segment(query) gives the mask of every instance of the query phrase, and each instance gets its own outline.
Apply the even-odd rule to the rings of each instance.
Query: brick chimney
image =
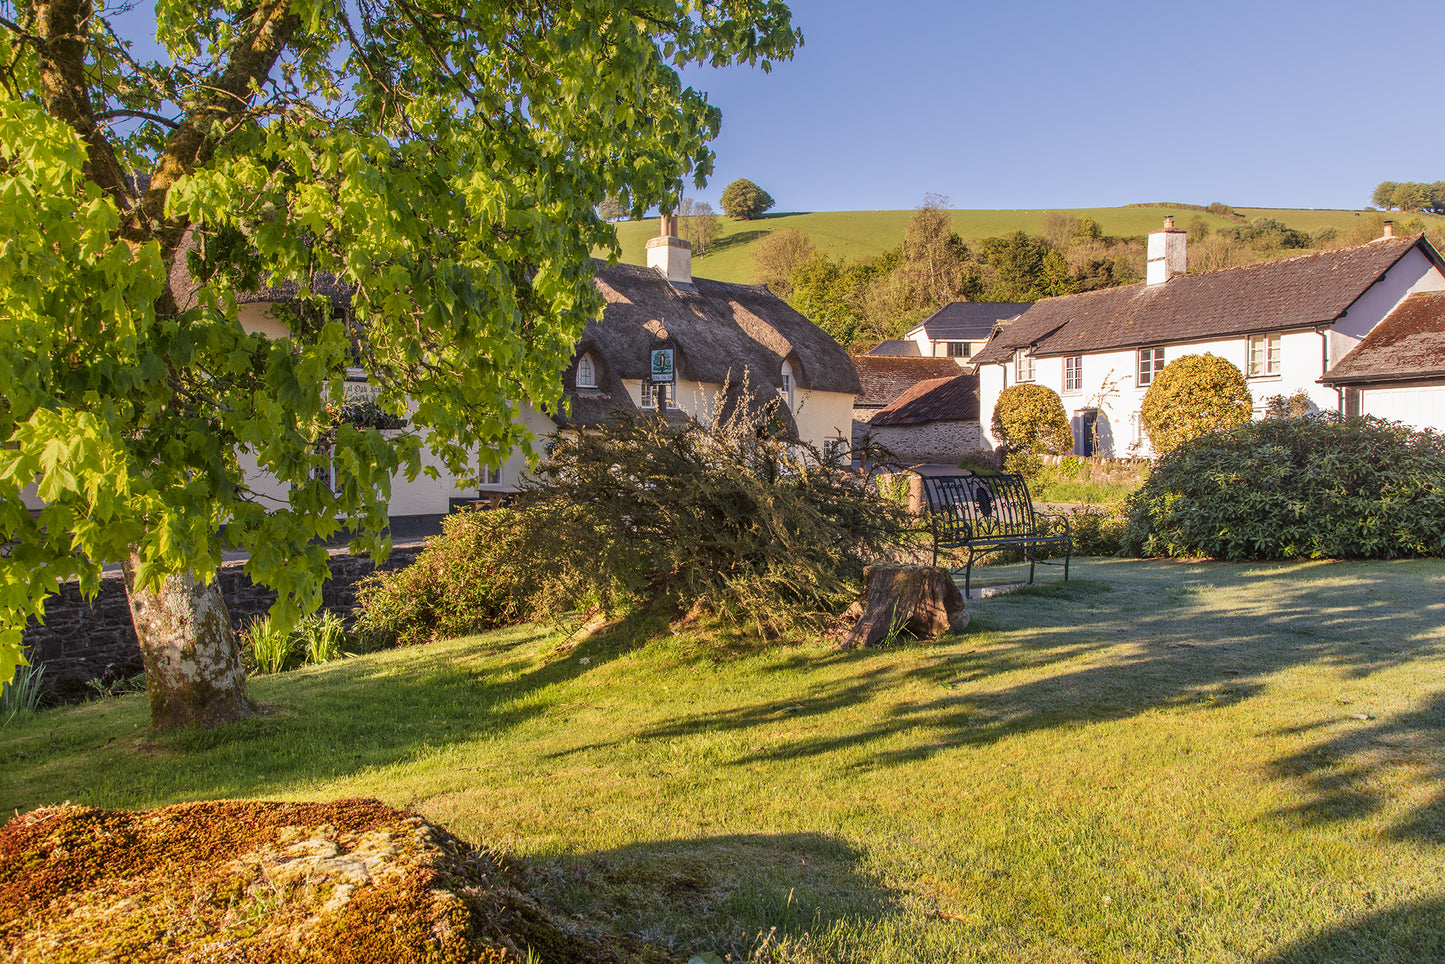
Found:
[[[1394,228],[1394,222],[1391,220],[1385,220],[1383,227],[1383,238],[1387,239],[1395,237]]]
[[[691,243],[675,236],[675,217],[663,213],[660,219],[660,236],[648,240],[646,244],[647,265],[660,271],[669,282],[687,284],[692,284],[691,265]]]
[[[1187,273],[1186,232],[1175,229],[1173,216],[1165,217],[1163,229],[1149,234],[1147,246],[1146,280],[1148,285],[1162,284],[1172,277]]]

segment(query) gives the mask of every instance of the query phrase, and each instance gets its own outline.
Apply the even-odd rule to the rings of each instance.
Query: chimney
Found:
[[[660,235],[646,242],[647,265],[660,271],[670,283],[692,284],[691,265],[691,243],[675,236],[675,217],[664,213],[660,219]]]
[[[1388,239],[1394,237],[1394,222],[1391,220],[1385,220],[1383,227],[1383,238]]]
[[[1148,285],[1162,284],[1172,277],[1187,273],[1186,233],[1175,229],[1173,216],[1165,217],[1163,229],[1149,234],[1147,248],[1146,280]]]

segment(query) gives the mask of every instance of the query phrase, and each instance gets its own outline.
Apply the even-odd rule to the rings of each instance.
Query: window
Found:
[[[501,473],[500,468],[493,468],[485,465],[482,469],[480,483],[483,486],[495,486],[501,484]]]
[[[655,409],[665,407],[671,409],[677,408],[671,383],[665,382],[654,382],[645,379],[641,385],[641,408],[646,409]]]
[[[782,385],[780,389],[780,395],[789,410],[792,410],[794,402],[793,381],[793,369],[790,362],[784,361],[781,371]]]
[[[1270,334],[1251,336],[1249,340],[1249,366],[1248,373],[1250,377],[1256,377],[1280,374],[1280,334]]]
[[[971,347],[968,342],[958,341],[950,341],[946,343],[946,353],[947,357],[958,358],[966,358],[970,357],[971,351]]]
[[[1021,382],[1031,381],[1035,380],[1034,359],[1025,349],[1018,349],[1015,354],[1016,381]]]
[[[597,388],[595,365],[590,355],[583,355],[578,362],[576,377],[576,388]]]
[[[1064,374],[1063,391],[1068,392],[1081,392],[1083,383],[1082,374],[1082,356],[1069,356],[1064,359]]]
[[[1163,370],[1165,366],[1163,347],[1140,349],[1138,353],[1138,375],[1136,381],[1137,387],[1143,387],[1151,384],[1154,376]]]
[[[838,438],[824,439],[823,450],[824,459],[831,461],[840,461],[846,456],[846,444],[844,439]]]

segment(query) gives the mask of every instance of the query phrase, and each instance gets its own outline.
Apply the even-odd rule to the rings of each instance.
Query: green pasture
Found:
[[[0,804],[7,812],[62,802],[134,809],[203,798],[314,799],[367,796],[415,809],[464,837],[503,849],[541,895],[599,932],[640,934],[686,959],[696,952],[773,961],[1415,961],[1445,958],[1445,562],[1194,564],[1099,559],[1075,562],[1074,580],[969,603],[974,622],[962,636],[847,653],[818,642],[765,646],[627,624],[574,644],[563,630],[531,626],[252,680],[267,716],[212,731],[151,736],[142,695],[44,711],[0,729]]]
[[[835,257],[870,257],[901,243],[912,210],[792,213],[770,213],[759,220],[743,222],[723,218],[723,235],[712,250],[693,261],[696,276],[731,282],[753,283],[752,246],[769,232],[793,227],[809,237],[817,249]],[[1173,213],[1181,229],[1197,216],[1202,217],[1214,228],[1234,226],[1237,222],[1213,214],[1168,205],[1101,208],[1013,210],[951,210],[956,231],[967,241],[1019,231],[1041,234],[1045,217],[1052,213],[1094,218],[1107,236],[1141,237],[1162,226],[1164,216]],[[1311,234],[1329,225],[1343,232],[1351,230],[1360,218],[1372,218],[1376,212],[1239,208],[1239,213],[1248,219],[1270,217]],[[656,218],[617,224],[623,262],[645,264],[645,242],[659,231]],[[1430,226],[1445,225],[1445,217],[1432,215],[1404,215],[1397,212],[1389,216],[1400,222],[1419,216]]]

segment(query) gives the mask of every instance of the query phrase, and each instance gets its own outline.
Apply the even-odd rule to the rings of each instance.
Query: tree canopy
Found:
[[[774,200],[764,189],[747,179],[739,179],[732,182],[725,188],[720,200],[723,211],[727,216],[736,220],[754,220],[774,206]]]
[[[104,563],[124,559],[137,587],[155,588],[174,573],[209,578],[226,548],[247,551],[250,576],[281,591],[276,613],[287,620],[316,604],[327,558],[315,540],[355,526],[354,548],[381,550],[391,476],[421,473],[424,447],[465,478],[526,440],[518,406],[554,407],[576,336],[601,306],[590,277],[593,248],[618,251],[615,233],[595,209],[611,195],[637,217],[650,205],[675,206],[685,176],[705,182],[720,114],[676,75],[685,63],[771,65],[801,40],[778,0],[613,0],[483,3],[449,0],[261,0],[253,5],[157,4],[158,61],[135,52],[110,12],[85,0],[0,0],[0,302],[7,322],[0,329],[0,537],[12,547],[0,562],[0,678],[8,679],[21,655],[21,628],[67,576],[93,590]],[[406,430],[386,433],[338,419],[346,370],[365,368],[384,412],[407,418]],[[238,293],[268,289],[292,293],[281,312],[289,337],[247,332],[238,321]],[[247,459],[290,487],[284,504],[268,503],[248,487]],[[36,519],[25,510],[20,492],[32,483],[45,505]]]

